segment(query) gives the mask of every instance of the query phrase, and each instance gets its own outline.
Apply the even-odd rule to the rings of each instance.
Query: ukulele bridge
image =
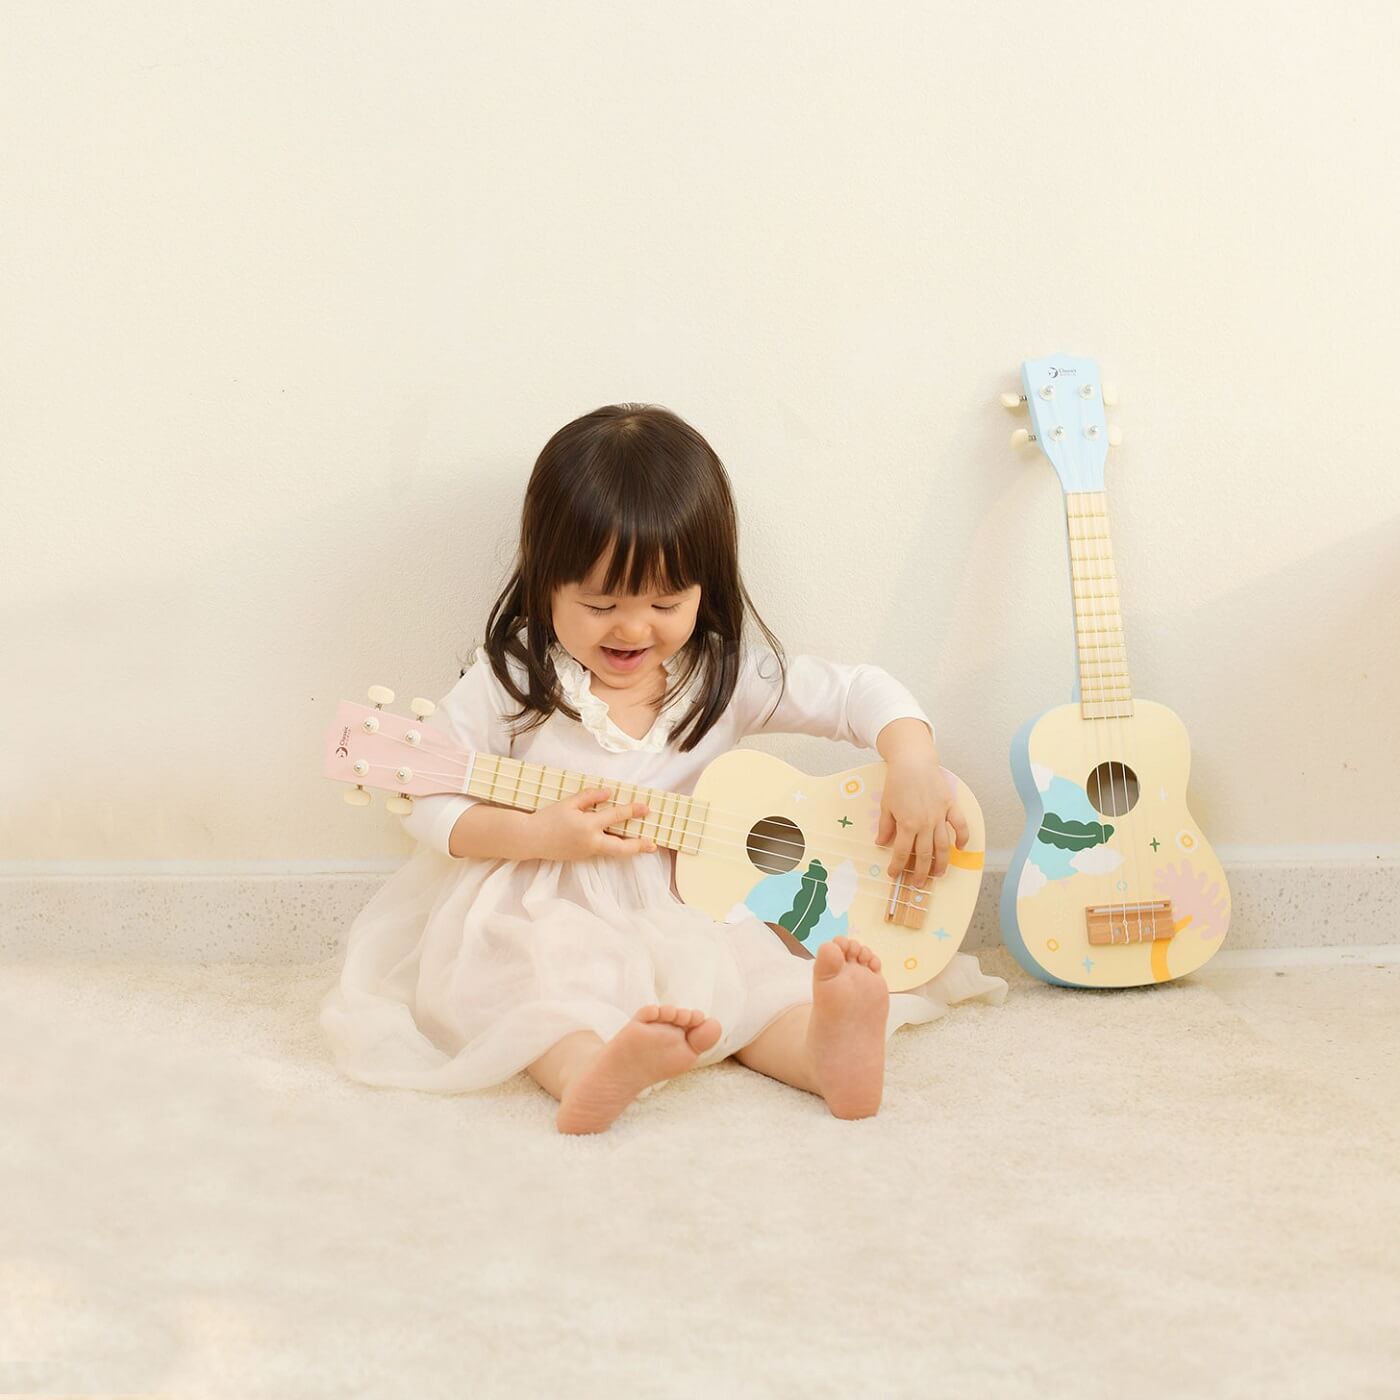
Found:
[[[1085,906],[1088,943],[1095,946],[1164,940],[1174,936],[1175,930],[1170,899],[1158,901]]]
[[[922,888],[906,882],[907,872],[902,872],[894,884],[884,912],[884,922],[903,927],[917,929],[922,927],[928,910],[931,887]]]

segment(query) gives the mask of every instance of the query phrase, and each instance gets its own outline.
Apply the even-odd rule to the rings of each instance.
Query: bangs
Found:
[[[602,556],[608,555],[608,563],[599,591],[611,595],[671,594],[684,591],[702,580],[691,564],[696,552],[684,535],[672,532],[675,524],[668,520],[644,521],[626,518],[612,523],[614,532],[582,530],[569,532],[574,547],[564,552],[570,557],[560,559],[560,582],[581,583]]]

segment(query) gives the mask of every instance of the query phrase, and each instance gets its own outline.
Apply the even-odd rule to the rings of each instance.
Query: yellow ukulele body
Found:
[[[1135,986],[1179,977],[1200,968],[1218,950],[1230,921],[1230,896],[1223,868],[1187,807],[1190,744],[1182,721],[1166,706],[1134,698],[1131,714],[1099,722],[1086,721],[1077,702],[1052,709],[1025,727],[1012,746],[1012,770],[1028,817],[1025,830],[1011,862],[1002,899],[1003,935],[1020,962],[1042,979],[1068,986]]]
[[[845,934],[874,949],[890,991],[906,990],[925,984],[945,968],[966,935],[980,887],[985,853],[985,829],[981,808],[971,790],[946,769],[942,770],[966,817],[970,837],[964,849],[951,848],[948,869],[924,888],[888,874],[892,847],[875,845],[886,764],[881,761],[824,776],[809,775],[764,752],[736,748],[707,765],[692,795],[704,818],[703,835],[693,850],[682,844],[676,852],[676,885],[682,901],[703,909],[720,922],[752,915],[768,923],[795,954],[812,958],[822,943]]]

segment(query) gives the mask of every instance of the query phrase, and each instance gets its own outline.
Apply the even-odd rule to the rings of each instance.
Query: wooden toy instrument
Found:
[[[354,806],[370,803],[369,786],[394,793],[385,806],[400,815],[411,810],[413,795],[463,794],[529,812],[588,788],[609,787],[616,805],[645,801],[649,811],[606,828],[619,836],[647,835],[674,854],[674,888],[680,899],[722,922],[752,915],[767,923],[795,955],[812,958],[820,944],[846,934],[874,949],[891,992],[919,987],[944,969],[966,935],[981,881],[986,841],[983,815],[974,794],[945,768],[950,789],[957,795],[970,830],[966,849],[951,848],[948,870],[922,889],[912,882],[913,855],[898,878],[889,876],[889,848],[875,845],[886,764],[882,760],[826,776],[809,775],[760,750],[734,749],[708,764],[691,795],[618,782],[594,774],[457,748],[440,729],[422,723],[437,707],[423,699],[412,700],[413,720],[384,711],[394,691],[376,685],[368,691],[372,707],[342,700],[326,737],[324,776],[356,785],[344,795]]]
[[[1001,899],[1002,937],[1024,968],[1047,982],[1072,987],[1125,987],[1172,980],[1201,967],[1220,947],[1230,919],[1230,896],[1223,869],[1185,804],[1191,751],[1183,722],[1166,706],[1134,697],[1130,687],[1117,580],[1110,542],[1103,470],[1107,444],[1122,440],[1106,423],[1102,406],[1114,403],[1091,359],[1061,355],[1023,363],[1023,393],[1001,395],[1006,407],[1028,406],[1034,429],[1013,432],[1013,444],[1036,443],[1052,463],[1064,492],[1078,676],[1072,703],[1052,709],[1023,725],[1011,745],[1011,767],[1026,813],[1026,825],[1011,862]]]

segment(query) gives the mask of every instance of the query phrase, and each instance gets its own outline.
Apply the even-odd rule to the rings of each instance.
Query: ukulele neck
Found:
[[[597,775],[482,752],[471,755],[463,791],[469,796],[531,812],[590,788],[605,787],[611,790],[610,804],[626,806],[638,801],[648,804],[645,816],[628,818],[606,828],[611,833],[626,837],[649,836],[660,846],[688,854],[698,853],[708,814],[708,805],[684,794],[612,781]]]
[[[1084,719],[1104,719],[1129,716],[1133,713],[1118,588],[1109,532],[1106,493],[1101,492],[1067,492],[1065,496],[1081,713]]]

